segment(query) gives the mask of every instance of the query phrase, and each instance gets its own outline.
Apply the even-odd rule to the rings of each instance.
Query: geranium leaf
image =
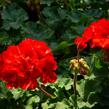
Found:
[[[8,30],[11,28],[15,29],[19,29],[21,27],[22,23],[28,19],[27,13],[20,7],[16,4],[14,3],[10,5],[3,9],[2,14],[3,24],[2,28]]]

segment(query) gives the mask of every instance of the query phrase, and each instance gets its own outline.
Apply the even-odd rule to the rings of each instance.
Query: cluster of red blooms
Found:
[[[89,27],[86,28],[82,35],[82,37],[77,37],[75,41],[74,42],[77,46],[78,49],[82,50],[87,47],[87,43],[90,43],[91,48],[95,48],[96,47],[101,48],[106,51],[109,50],[109,20],[108,20],[104,18],[102,19],[101,19],[95,22],[91,23]]]
[[[17,45],[16,46],[12,45],[7,48],[7,50],[3,51],[0,55],[0,79],[7,83],[7,87],[10,88],[14,87],[17,88],[19,87],[23,89],[32,89],[36,88],[38,84],[37,82],[37,78],[41,77],[40,78],[43,84],[45,84],[48,82],[52,83],[56,81],[57,77],[55,71],[57,68],[57,64],[50,49],[46,44],[46,43],[41,41],[35,40],[33,40],[29,38],[27,38]]]

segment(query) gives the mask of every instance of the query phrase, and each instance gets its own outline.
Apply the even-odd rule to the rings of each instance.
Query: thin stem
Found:
[[[79,49],[77,47],[77,57],[79,68],[79,69],[76,73],[75,71],[74,78],[74,103],[75,109],[77,109],[78,108],[77,103],[77,90],[76,85],[77,79],[77,75],[80,70],[79,59],[80,58],[79,53]]]
[[[49,97],[54,98],[55,98],[55,96],[49,93],[43,88],[38,86],[38,90],[39,88],[43,93]]]
[[[77,109],[77,93],[76,90],[77,92],[76,88],[77,76],[77,72],[75,72],[74,77],[74,103],[75,109]]]
[[[80,51],[77,47],[77,59],[79,63],[80,54]]]
[[[80,66],[81,68],[79,60],[80,58],[80,51],[77,47],[77,56],[78,66],[79,68],[77,72],[80,73]]]

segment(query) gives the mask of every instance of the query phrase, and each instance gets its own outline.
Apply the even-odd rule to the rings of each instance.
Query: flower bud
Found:
[[[78,72],[82,75],[86,75],[87,74],[89,70],[89,66],[88,66],[86,61],[82,58],[78,60],[76,59],[72,59],[70,62],[70,67],[73,71]]]

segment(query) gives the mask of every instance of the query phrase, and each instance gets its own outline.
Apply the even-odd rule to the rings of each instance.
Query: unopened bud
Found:
[[[73,71],[78,72],[80,72],[81,75],[86,75],[88,73],[89,69],[89,67],[86,61],[82,58],[78,60],[76,59],[72,59],[70,62],[70,67]]]

